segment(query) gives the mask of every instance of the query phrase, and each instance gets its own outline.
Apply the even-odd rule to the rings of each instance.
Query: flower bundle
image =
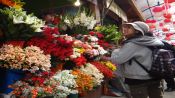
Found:
[[[88,58],[93,58],[94,57],[101,56],[107,53],[106,49],[105,51],[104,48],[97,44],[91,45],[92,47],[92,49],[86,49],[84,53],[87,57],[88,55]]]
[[[73,54],[73,41],[65,39],[64,37],[58,37],[56,40],[56,45],[55,49],[57,50],[53,50],[53,51],[53,53],[52,54],[57,57],[59,57],[59,59],[64,60],[66,60],[67,57],[71,57],[69,56]],[[58,51],[56,52],[54,52],[54,51]]]
[[[52,78],[58,81],[59,81],[60,84],[64,86],[70,87],[71,88],[75,88],[77,86],[76,83],[75,79],[76,77],[75,76],[71,74],[71,70],[64,70],[60,72],[57,72]]]
[[[45,85],[45,81],[51,78],[55,73],[53,72],[48,71],[50,72],[48,72],[45,71],[41,72],[37,72],[37,74],[35,73],[26,73],[26,75],[24,79],[22,80],[25,81],[27,83],[31,84],[29,85],[37,86],[41,86]]]
[[[70,57],[70,59],[75,59],[82,56],[82,55],[85,51],[87,49],[92,49],[92,48],[89,44],[85,44],[85,43],[79,40],[74,40],[73,45],[73,53]]]
[[[27,42],[27,45],[34,45],[39,47],[43,50],[45,54],[50,54],[56,57],[61,60],[65,60],[70,57],[73,53],[73,40],[71,36],[63,35],[59,35],[58,29],[56,28],[45,28],[44,31],[44,36],[43,38],[37,37],[35,37],[31,39]]]
[[[53,41],[55,37],[56,36],[60,34],[59,29],[60,28],[54,27],[45,27],[43,30],[44,35],[45,39],[47,39],[49,41]]]
[[[50,81],[50,83],[46,83],[45,81],[49,79],[51,78],[49,77],[52,77],[54,73],[50,72],[37,72],[37,74],[33,73],[27,73],[25,78],[22,80],[18,81],[15,83],[11,85],[10,84],[10,88],[14,89],[11,93],[15,95],[16,97],[23,98],[32,98],[43,97],[52,95],[53,91],[53,87],[54,89],[55,85],[59,85],[60,84],[54,81]]]
[[[18,46],[8,45],[3,45],[0,49],[0,59],[1,67],[3,67],[11,69],[18,69],[27,70],[31,72],[34,72],[38,70],[42,70],[47,71],[49,70],[51,66],[50,61],[50,55],[44,55],[42,50],[39,49],[41,48],[34,46],[30,46],[23,49],[22,48]]]
[[[51,72],[43,72],[36,75],[37,74],[27,74],[27,77],[22,81],[17,81],[15,84],[11,85],[11,88],[14,88],[14,91],[12,93],[16,95],[18,98],[18,96],[22,97],[21,96],[26,98],[31,97],[31,98],[42,97],[52,96],[58,98],[66,98],[70,93],[75,94],[79,92],[76,89],[77,85],[75,80],[76,76],[72,75],[70,70],[63,70],[65,71],[58,72],[54,74]]]
[[[73,59],[77,58],[81,56],[81,53],[82,55],[85,50],[82,48],[75,48],[77,47],[73,48],[73,54],[69,57],[72,59]]]
[[[87,15],[85,11],[84,11],[80,13],[79,13],[72,19],[68,17],[65,18],[64,22],[69,26],[72,28],[72,26],[80,26],[78,25],[82,26],[87,27],[88,31],[89,30],[93,29],[94,25],[95,27],[96,21],[94,17],[89,15],[90,16]]]
[[[89,75],[85,73],[78,69],[76,69],[72,71],[72,74],[78,77],[75,79],[78,86],[77,88],[79,93],[81,93],[85,91],[89,91],[93,89],[93,78]]]
[[[28,26],[32,28],[35,32],[39,32],[43,31],[41,29],[41,27],[44,27],[45,23],[45,22],[40,19],[39,19],[35,16],[32,14],[27,15],[26,11],[23,11],[23,9],[7,8],[6,8],[2,10],[0,10],[0,12],[6,15],[9,19],[13,21],[14,24],[22,24],[20,23],[28,24]]]
[[[102,65],[103,64],[111,70],[114,71],[117,69],[115,64],[114,64],[110,61],[101,61]]]
[[[108,68],[103,64],[101,62],[95,61],[96,62],[91,62],[92,65],[93,63],[94,67],[95,65],[97,69],[101,71],[99,72],[102,72],[104,76],[108,78],[112,78],[113,76],[113,71]]]
[[[74,40],[73,48],[74,47],[86,49],[92,49],[91,45],[89,43],[81,41],[82,40]],[[83,50],[83,52],[84,52],[84,51]]]
[[[20,1],[22,0],[0,0],[0,4],[1,3],[4,5],[11,7],[17,8],[21,8],[24,4],[25,3]]]
[[[41,98],[39,97],[53,96],[54,89],[53,88],[57,85],[59,85],[59,83],[55,84],[56,85],[51,85],[49,84],[45,85],[33,86],[26,82],[22,81],[17,81],[16,83],[10,86],[10,87],[14,89],[12,92],[12,95],[13,93],[16,97],[23,98],[39,98],[37,97]]]
[[[113,45],[109,43],[104,40],[98,40],[98,44],[106,50],[107,50],[111,49]]]
[[[76,14],[78,15],[72,16],[74,15],[65,15],[63,18],[63,24],[68,27],[67,30],[73,34],[86,34],[90,31],[88,30],[92,30],[96,24],[97,22],[94,17],[94,15],[93,17],[90,13],[89,15],[84,11],[80,12]]]
[[[86,65],[87,60],[84,56],[80,55],[82,56],[75,58],[70,61],[73,61],[76,65],[76,66],[80,67],[84,65],[85,63]]]
[[[71,70],[64,70],[60,72],[57,72],[52,78],[60,83],[60,85],[68,88],[70,92],[69,92],[68,96],[70,93],[74,94],[79,92],[76,90],[75,90],[77,86],[75,79],[76,79],[76,76],[71,74]]]
[[[69,56],[71,57],[67,58],[67,60],[70,60],[74,62],[77,67],[83,66],[86,62],[88,60],[84,57],[83,52],[84,54],[85,50],[82,46],[83,44],[83,42],[79,40],[75,40],[73,44],[73,54]]]
[[[3,19],[1,23],[0,24],[0,28],[3,33],[3,37],[4,36],[6,40],[27,40],[34,36],[38,35],[43,31],[42,28],[43,26],[44,28],[45,22],[40,19],[39,19],[35,16],[32,14],[26,14],[28,13],[21,8],[17,9],[11,7],[9,8],[0,9],[0,18]]]
[[[103,55],[107,53],[106,49],[105,51],[104,48],[99,45],[98,44],[98,38],[95,36],[87,35],[83,35],[81,39],[83,42],[89,42],[86,44],[88,44],[92,47],[88,49],[85,49],[85,50],[84,54],[90,58],[91,58]]]
[[[104,35],[102,33],[98,32],[90,31],[89,33],[91,36],[95,36],[99,39],[103,39],[104,37]]]
[[[95,86],[101,85],[101,81],[102,82],[104,77],[102,73],[93,65],[89,63],[87,63],[87,65],[86,63],[84,67],[83,65],[80,69],[80,70],[89,75],[92,76],[94,85]]]
[[[108,42],[114,42],[118,43],[119,40],[122,39],[122,33],[120,32],[119,31],[117,26],[115,25],[105,25],[103,26],[96,26],[95,29],[96,31],[102,33],[104,36],[104,40]]]

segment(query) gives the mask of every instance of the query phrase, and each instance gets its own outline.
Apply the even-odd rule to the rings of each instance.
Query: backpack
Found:
[[[162,79],[160,78],[170,77],[171,78],[175,76],[175,50],[172,49],[174,49],[172,45],[171,49],[170,50],[170,45],[169,44],[167,48],[166,44],[167,46],[167,42],[163,47],[147,47],[152,50],[152,65],[150,70],[149,70],[146,68],[138,61],[134,58],[134,61],[140,65],[145,71],[149,73],[150,76],[155,78],[159,78]],[[168,47],[169,49],[167,49]]]

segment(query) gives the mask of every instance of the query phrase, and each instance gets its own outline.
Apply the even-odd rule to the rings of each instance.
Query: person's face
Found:
[[[135,34],[135,30],[132,25],[123,25],[122,30],[123,28],[123,36],[127,37],[125,38],[130,38],[134,36]]]

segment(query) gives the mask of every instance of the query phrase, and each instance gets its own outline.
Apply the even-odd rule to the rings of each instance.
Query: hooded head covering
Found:
[[[143,35],[147,32],[149,31],[149,26],[145,23],[141,21],[134,21],[136,22],[128,23],[123,24],[126,25],[132,25],[134,29],[140,31],[142,34]]]

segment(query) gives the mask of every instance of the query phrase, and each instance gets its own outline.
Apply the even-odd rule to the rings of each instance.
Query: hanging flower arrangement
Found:
[[[163,12],[163,10],[162,6],[155,6],[152,10],[154,13],[156,17],[161,17],[163,14],[162,10]]]
[[[167,19],[171,19],[172,15],[173,14],[168,13],[164,13],[163,16]]]

